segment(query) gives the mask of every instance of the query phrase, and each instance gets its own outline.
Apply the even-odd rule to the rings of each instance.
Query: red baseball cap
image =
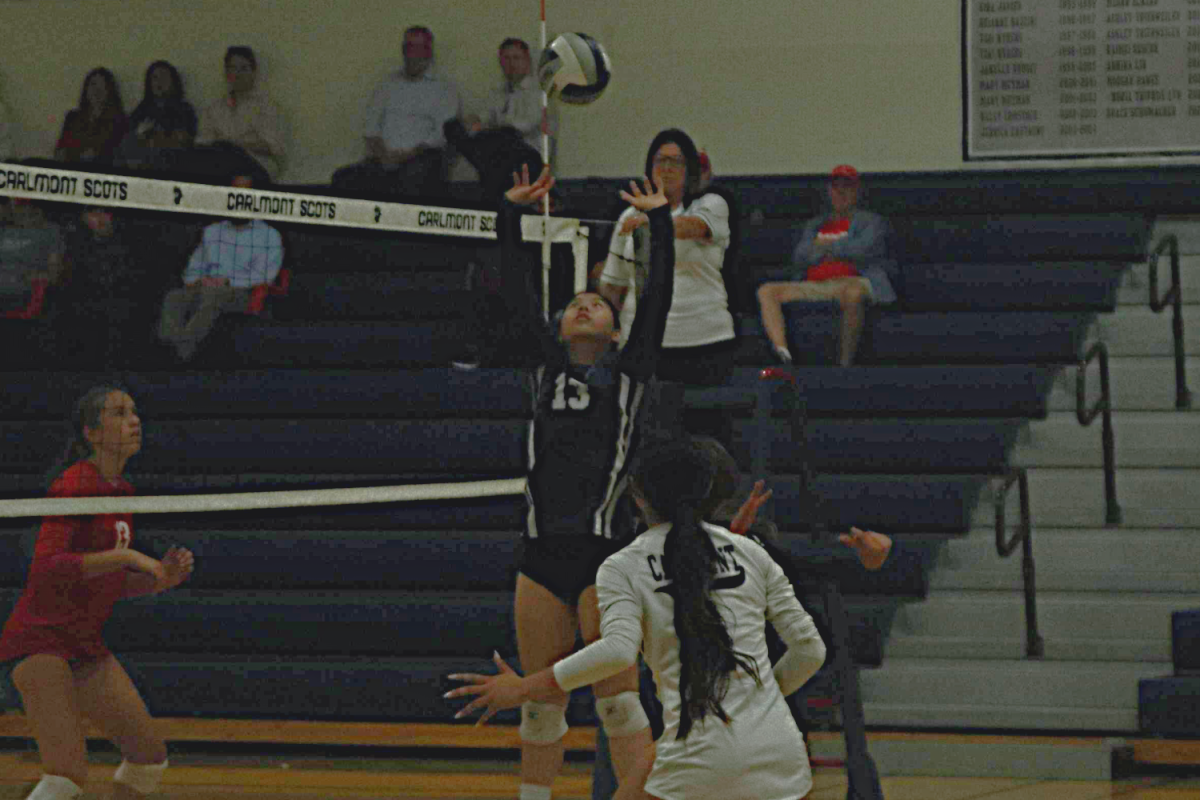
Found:
[[[831,180],[842,179],[855,183],[859,183],[859,172],[852,166],[843,164],[833,168],[830,176]]]

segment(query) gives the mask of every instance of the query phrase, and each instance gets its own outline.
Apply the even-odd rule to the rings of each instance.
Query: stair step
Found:
[[[1124,273],[1122,283],[1118,290],[1118,305],[1123,306],[1135,305],[1148,306],[1150,297],[1149,292],[1148,263],[1134,265]],[[1180,254],[1180,281],[1183,290],[1182,299],[1183,304],[1200,304],[1200,253]],[[1161,257],[1158,266],[1158,294],[1160,299],[1171,286],[1170,258]]]
[[[1175,411],[1176,389],[1174,360],[1171,354],[1154,357],[1115,357],[1110,359],[1110,390],[1114,411]],[[1076,406],[1075,394],[1078,369],[1066,368],[1058,376],[1048,398],[1048,408],[1052,411],[1074,411]],[[1189,388],[1200,393],[1200,357],[1185,358],[1185,371]],[[1094,364],[1089,367],[1087,378],[1088,399],[1093,404],[1100,391],[1098,367]],[[1193,412],[1200,412],[1200,398],[1194,405]]]
[[[930,775],[944,777],[1034,778],[1046,780],[1110,780],[1112,776],[1112,753],[1124,740],[1100,737],[1019,736],[878,732],[867,735],[868,749],[880,775],[884,777]],[[844,759],[846,751],[843,737],[829,734],[809,735],[809,751],[815,757]]]
[[[888,658],[880,669],[860,672],[867,723],[876,726],[953,727],[970,728],[1136,731],[1138,680],[1163,674],[1162,663],[1106,663],[1071,661],[931,659]]]
[[[1153,225],[1150,238],[1149,248],[1151,249],[1158,244],[1159,240],[1168,235],[1174,235],[1178,239],[1181,256],[1200,253],[1200,218],[1186,215],[1168,215],[1155,218]]]
[[[1170,310],[1157,314],[1146,307],[1122,307],[1117,313],[1098,316],[1089,335],[1090,340],[1098,339],[1107,343],[1110,356],[1166,356],[1174,353]],[[1200,304],[1183,307],[1184,349],[1186,355],[1200,355]]]
[[[1200,604],[1200,594],[1179,594],[1149,598],[1133,593],[1075,592],[1068,593],[1039,591],[1037,598],[1039,630],[1046,643],[1046,660],[1158,662],[1167,666],[1171,660],[1170,631],[1172,611]],[[1024,598],[1020,592],[960,591],[940,591],[923,602],[901,605],[894,619],[887,648],[887,658],[900,657],[994,659],[1010,659],[1024,655],[1025,637]]]
[[[1144,594],[1196,591],[1199,585],[1193,565],[1200,563],[1200,531],[1188,529],[1169,530],[1118,528],[1069,529],[1042,527],[1035,524],[1033,542],[1038,591],[1090,591],[1137,592]],[[1003,560],[996,553],[994,527],[974,527],[966,536],[947,539],[940,550],[930,580],[932,589],[938,597],[943,590],[991,590],[1020,591],[1023,585],[1019,552]]]
[[[1146,469],[1128,468],[1118,470],[1115,476],[1117,497],[1123,512],[1123,524],[1132,528],[1200,528],[1200,469]],[[1093,528],[1106,524],[1103,470],[1098,468],[1037,468],[1029,470],[1031,514],[1036,525],[1054,527],[1082,527]],[[994,523],[994,512],[989,491],[985,491],[984,500],[975,507],[971,525],[981,527]],[[1016,491],[1010,491],[1007,512],[1010,525],[1015,524],[1017,509]]]
[[[1185,467],[1200,468],[1200,415],[1165,412],[1121,412],[1113,417],[1114,449],[1117,467]],[[1031,421],[1019,436],[1009,462],[1016,466],[1049,467],[1104,466],[1099,421],[1087,427],[1082,426],[1073,412],[1056,411],[1049,414],[1045,420]]]

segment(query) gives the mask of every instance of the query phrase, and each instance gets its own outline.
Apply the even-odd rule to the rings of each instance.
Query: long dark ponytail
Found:
[[[694,722],[712,714],[726,724],[729,719],[721,704],[728,691],[731,674],[739,668],[761,683],[755,659],[734,650],[732,639],[709,591],[716,572],[718,553],[708,533],[698,524],[713,505],[709,497],[719,470],[709,450],[691,438],[662,444],[644,452],[633,474],[636,489],[658,516],[673,523],[665,542],[663,561],[666,574],[672,581],[670,593],[674,600],[674,625],[680,644],[680,679],[681,715],[677,740],[687,737]]]
[[[110,385],[98,385],[91,388],[76,401],[69,421],[70,433],[66,447],[47,474],[47,484],[52,484],[62,472],[76,462],[92,456],[94,449],[86,437],[85,428],[94,428],[100,424],[107,397],[111,392],[122,392],[126,390]]]

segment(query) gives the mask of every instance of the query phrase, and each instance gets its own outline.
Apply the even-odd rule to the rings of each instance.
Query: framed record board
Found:
[[[963,46],[964,160],[1123,156],[1159,154],[1200,154],[1200,0],[962,0]]]

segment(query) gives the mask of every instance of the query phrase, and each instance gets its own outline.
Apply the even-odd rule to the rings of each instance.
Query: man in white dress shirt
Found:
[[[528,165],[531,175],[542,168],[542,92],[531,68],[531,55],[529,45],[521,39],[510,37],[501,42],[497,56],[504,79],[489,95],[485,119],[473,114],[466,117],[463,123],[454,120],[446,124],[445,132],[448,139],[479,173],[486,197],[495,199],[511,185],[511,174],[521,170],[522,165]]]
[[[446,187],[446,140],[443,129],[445,122],[458,118],[462,103],[455,83],[439,75],[433,63],[433,34],[427,27],[415,26],[405,31],[403,48],[404,68],[388,77],[376,88],[368,107],[364,128],[364,139],[368,155],[365,162],[340,169],[333,176],[334,185],[343,189],[414,196],[442,196]]]

